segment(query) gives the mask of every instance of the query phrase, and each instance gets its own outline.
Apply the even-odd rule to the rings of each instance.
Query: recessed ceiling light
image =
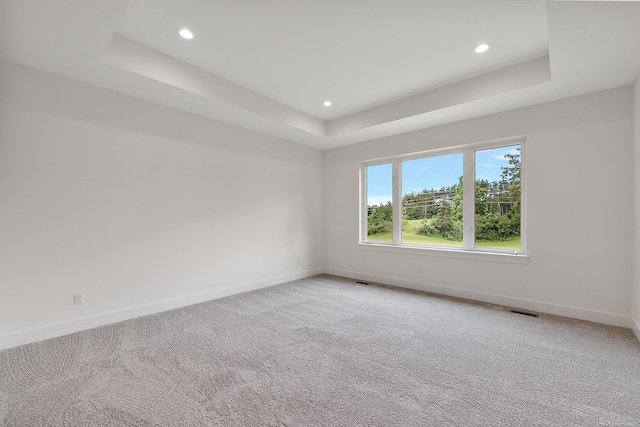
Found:
[[[328,107],[332,105],[332,102],[328,100],[325,101],[321,104],[326,107]]]
[[[489,50],[491,46],[491,43],[485,42],[487,43],[482,43],[478,45],[475,49],[475,52],[478,53],[483,53]]]
[[[178,29],[178,34],[185,39],[193,39],[194,35],[193,34],[190,30],[185,28],[180,28],[182,29]]]

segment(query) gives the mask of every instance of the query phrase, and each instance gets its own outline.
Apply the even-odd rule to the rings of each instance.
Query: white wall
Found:
[[[0,60],[0,328],[0,349],[81,329],[311,275],[322,271],[626,326],[630,315],[640,320],[640,263],[632,264],[632,247],[640,254],[640,171],[632,166],[640,164],[640,83],[625,87],[322,152]],[[528,265],[520,265],[419,255],[407,255],[358,249],[358,173],[361,160],[520,135],[528,136]],[[86,304],[74,307],[71,296],[84,292]],[[559,180],[565,188],[554,187]],[[631,231],[635,220],[635,240]]]
[[[640,73],[634,83],[634,145],[634,198],[635,202],[634,211],[634,235],[633,292],[632,328],[640,341]]]
[[[325,152],[325,262],[329,273],[475,299],[628,327],[631,310],[633,200],[629,196],[633,193],[632,88],[629,86],[428,129],[331,150]],[[444,147],[511,137],[520,135],[527,136],[528,198],[528,243],[529,263],[524,265],[410,254],[373,251],[358,247],[359,161]]]
[[[315,274],[322,266],[322,196],[322,152],[3,61],[0,65],[0,323],[0,349],[119,320]],[[84,292],[86,304],[73,306],[73,293]]]

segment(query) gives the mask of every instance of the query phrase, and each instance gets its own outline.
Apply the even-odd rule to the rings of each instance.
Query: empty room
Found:
[[[640,1],[313,0],[0,0],[0,426],[640,426]]]

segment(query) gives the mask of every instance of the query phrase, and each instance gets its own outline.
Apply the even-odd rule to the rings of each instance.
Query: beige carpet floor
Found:
[[[640,344],[630,330],[545,315],[535,318],[511,313],[505,308],[378,286],[367,286],[331,276],[319,276],[140,318],[0,352],[0,424],[4,426],[543,426],[640,426]]]

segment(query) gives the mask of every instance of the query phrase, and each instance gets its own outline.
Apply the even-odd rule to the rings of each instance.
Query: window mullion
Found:
[[[400,160],[394,160],[392,164],[392,185],[393,189],[392,196],[392,203],[393,207],[392,214],[393,218],[392,225],[392,240],[393,244],[400,244],[402,240],[402,205],[401,207],[402,200],[401,190],[402,182],[401,184],[402,164]]]
[[[527,213],[526,202],[526,184],[527,180],[526,175],[526,162],[525,145],[523,141],[520,146],[520,194],[521,232],[520,230],[521,244],[520,253],[526,253],[526,235],[527,237],[526,228],[527,223],[526,218]]]
[[[361,164],[360,183],[360,198],[361,202],[360,207],[360,232],[359,234],[361,242],[368,241],[368,209],[367,186],[367,168],[365,164]]]
[[[463,165],[463,249],[470,250],[475,247],[475,158],[475,151],[471,148],[464,150]]]

